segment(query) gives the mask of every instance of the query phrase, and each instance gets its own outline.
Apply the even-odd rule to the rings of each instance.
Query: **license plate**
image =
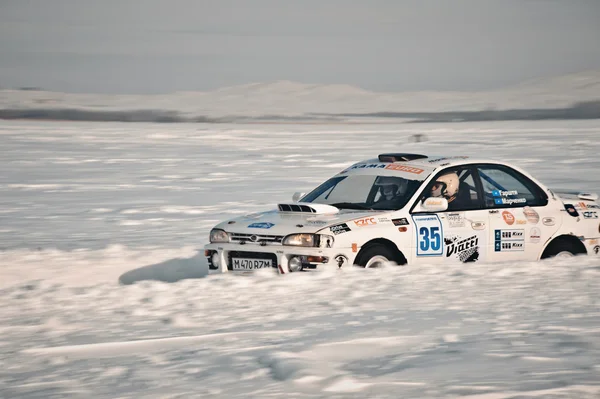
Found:
[[[232,258],[232,266],[233,270],[252,270],[266,268],[272,268],[272,259],[263,259],[241,258]]]

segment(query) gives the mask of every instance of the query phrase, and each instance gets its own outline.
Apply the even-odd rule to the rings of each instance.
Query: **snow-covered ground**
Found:
[[[271,208],[279,201],[289,200],[294,191],[306,191],[353,162],[382,152],[399,151],[473,155],[510,160],[553,187],[600,191],[600,121],[559,121],[450,124],[205,125],[30,122],[0,122],[0,397],[144,397],[295,398],[338,397],[499,399],[504,398],[600,398],[600,259],[591,257],[530,263],[486,264],[456,266],[390,267],[379,270],[344,269],[279,277],[265,272],[249,277],[208,274],[201,250],[211,226],[223,218]],[[414,142],[414,134],[422,134],[426,141]]]

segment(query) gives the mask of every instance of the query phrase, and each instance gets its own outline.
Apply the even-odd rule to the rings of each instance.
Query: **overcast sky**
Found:
[[[345,83],[380,92],[422,89],[447,90],[475,90],[501,87],[528,79],[600,68],[600,0],[221,0],[0,0],[0,88],[33,86],[56,91],[118,93],[158,93],[182,90],[205,90],[245,83],[288,80],[310,83]]]

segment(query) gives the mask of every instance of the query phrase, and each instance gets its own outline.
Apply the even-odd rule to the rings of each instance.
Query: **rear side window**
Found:
[[[478,166],[478,171],[483,188],[486,208],[501,208],[531,206],[542,206],[547,204],[548,198],[546,194],[532,181],[520,173],[510,168],[497,165]]]

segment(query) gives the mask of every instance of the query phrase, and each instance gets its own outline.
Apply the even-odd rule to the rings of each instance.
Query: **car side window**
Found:
[[[449,212],[481,209],[481,203],[479,194],[473,174],[473,169],[470,165],[465,167],[452,168],[444,170],[437,175],[426,188],[422,195],[421,200],[422,201],[431,196],[442,196],[448,199],[448,210]]]
[[[478,166],[478,171],[483,189],[486,208],[504,208],[530,206],[541,206],[547,204],[547,197],[543,191],[533,182],[515,170],[500,165]]]

